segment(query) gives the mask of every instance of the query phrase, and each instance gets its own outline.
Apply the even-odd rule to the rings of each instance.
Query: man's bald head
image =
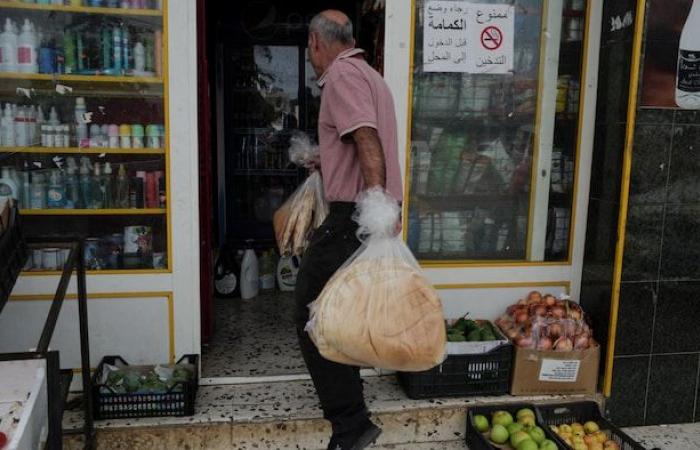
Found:
[[[316,33],[327,45],[332,46],[337,44],[348,47],[354,47],[353,27],[352,23],[348,16],[342,12],[338,10],[329,9],[322,12],[313,17],[308,28],[310,33]]]

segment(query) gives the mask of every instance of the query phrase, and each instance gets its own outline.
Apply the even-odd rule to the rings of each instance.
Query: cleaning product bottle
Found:
[[[112,46],[113,54],[113,67],[116,75],[120,75],[122,72],[122,59],[123,55],[122,44],[122,38],[121,29],[119,26],[115,26],[112,31],[112,38],[113,42]]]
[[[109,27],[103,26],[100,33],[101,38],[101,45],[102,49],[101,58],[101,69],[106,72],[111,72],[113,68],[112,66],[113,54],[113,38],[112,33]]]
[[[31,208],[31,190],[30,175],[29,171],[25,169],[22,173],[22,201],[21,208],[27,209]]]
[[[76,67],[77,73],[82,73],[86,68],[86,58],[87,56],[85,51],[83,34],[78,31],[76,33]]]
[[[49,183],[47,193],[47,207],[50,209],[63,209],[65,206],[65,186],[63,182],[61,174],[59,170],[52,170],[50,174]]]
[[[120,164],[116,181],[115,196],[114,203],[114,207],[119,208],[129,208],[129,181],[124,164]]]
[[[46,188],[45,175],[39,172],[34,172],[32,175],[32,180],[30,193],[31,201],[30,205],[31,209],[47,209],[47,192]]]
[[[25,18],[22,30],[18,37],[17,52],[18,71],[22,73],[38,73],[37,46],[37,34],[29,20],[30,19]]]
[[[119,127],[115,124],[111,124],[108,128],[108,148],[119,148]]]
[[[2,120],[0,124],[1,128],[2,141],[2,145],[6,147],[15,147],[15,133],[14,129],[15,123],[11,105],[7,103],[4,110]]]
[[[280,258],[277,267],[277,278],[279,289],[286,292],[294,291],[296,284],[297,275],[300,264],[299,257],[286,255]]]
[[[28,137],[28,145],[33,146],[37,145],[37,137],[40,135],[37,131],[37,125],[36,108],[33,104],[29,108],[27,117]]]
[[[11,198],[19,201],[19,189],[14,179],[11,174],[10,167],[3,167],[0,171],[0,198]]]
[[[49,124],[55,126],[60,124],[58,114],[56,109],[53,105],[50,110],[49,120]]]
[[[101,133],[101,129],[99,125],[92,123],[89,128],[89,147],[93,148],[100,147],[102,140]]]
[[[67,29],[63,34],[62,43],[64,58],[64,69],[66,74],[70,74],[75,73],[77,69],[76,59],[76,53],[75,40],[74,33]]]
[[[104,205],[103,198],[104,200],[103,182],[101,170],[100,163],[96,162],[94,165],[93,175],[90,181],[90,187],[91,209],[103,209]]]
[[[24,107],[19,107],[16,115],[14,121],[15,145],[19,147],[27,147],[27,130],[26,117]]]
[[[252,241],[246,241],[247,247],[241,265],[241,275],[240,279],[241,285],[241,299],[252,299],[258,295],[259,287],[259,271],[258,260],[254,250],[252,248]]]
[[[6,18],[4,26],[4,30],[0,35],[0,71],[5,72],[17,72],[18,70],[17,64],[18,42],[18,36],[13,30],[12,23],[10,18]]]
[[[80,195],[79,180],[76,173],[78,169],[74,158],[69,156],[66,160],[67,167],[66,169],[65,186],[66,196],[65,208],[70,209],[78,208],[80,204]]]
[[[134,70],[137,75],[143,75],[146,69],[146,61],[145,48],[142,42],[137,42],[134,46],[134,52],[133,50],[134,60]]]
[[[276,270],[275,257],[274,250],[269,250],[264,252],[262,258],[260,267],[261,271],[260,276],[260,288],[265,291],[273,290],[275,286],[275,276]]]
[[[130,33],[128,28],[126,25],[122,25],[122,29],[121,33],[122,39],[122,49],[123,53],[122,60],[122,65],[124,72],[128,72],[132,67],[131,55],[130,46]]]
[[[88,157],[82,157],[81,160],[81,166],[79,171],[80,177],[79,181],[80,185],[80,208],[90,209],[92,204],[91,194],[90,163]]]
[[[85,120],[86,108],[85,101],[84,97],[76,97],[75,115],[76,131],[77,146],[81,148],[85,148],[89,147],[88,130],[87,124]]]
[[[113,198],[112,177],[113,171],[110,163],[106,162],[103,172],[102,179],[102,183],[101,187],[103,192],[103,207],[107,209],[113,208]]]

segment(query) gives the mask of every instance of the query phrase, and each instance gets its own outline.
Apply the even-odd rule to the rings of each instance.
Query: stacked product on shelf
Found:
[[[515,343],[515,354],[511,394],[516,395],[549,394],[594,394],[597,388],[598,370],[600,355],[600,347],[594,339],[593,334],[580,305],[565,298],[556,299],[553,295],[532,291],[527,297],[508,307],[505,313],[495,322],[505,335]]]

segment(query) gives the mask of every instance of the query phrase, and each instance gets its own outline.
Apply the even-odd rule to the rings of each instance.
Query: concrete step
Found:
[[[308,381],[220,386],[201,386],[198,395],[195,415],[191,417],[166,418],[127,419],[98,422],[98,449],[167,450],[182,448],[215,450],[220,449],[305,449],[312,450],[325,449],[331,432],[329,425],[322,417],[313,385]],[[366,378],[365,396],[375,422],[384,429],[375,448],[420,449],[467,448],[455,446],[463,442],[466,424],[466,411],[468,407],[501,403],[570,401],[591,400],[589,396],[549,396],[527,397],[500,396],[431,400],[411,400],[406,397],[393,376]],[[67,414],[64,426],[69,429],[81,425],[80,412]],[[79,448],[79,437],[66,438],[66,449]]]

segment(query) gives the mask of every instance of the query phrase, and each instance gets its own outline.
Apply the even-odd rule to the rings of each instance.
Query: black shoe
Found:
[[[339,434],[334,434],[331,438],[328,448],[328,450],[362,450],[375,442],[382,432],[381,428],[377,427],[375,424],[368,420],[367,423],[355,430]]]

